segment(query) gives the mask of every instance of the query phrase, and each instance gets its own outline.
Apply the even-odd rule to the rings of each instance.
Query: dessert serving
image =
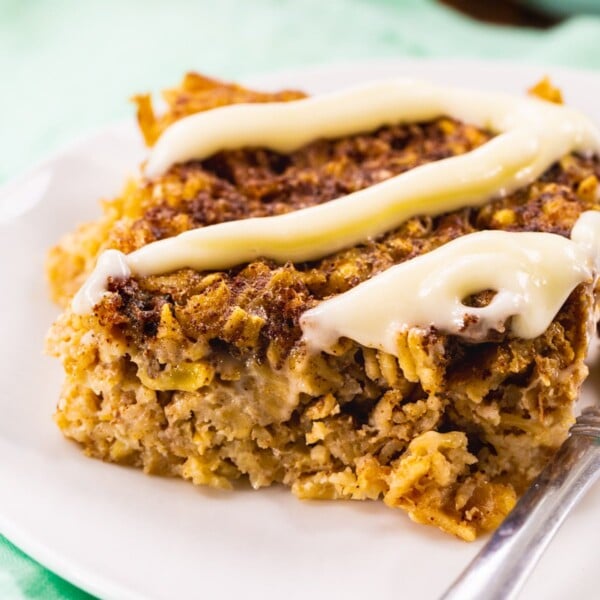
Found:
[[[578,390],[587,373],[584,361],[596,320],[595,290],[600,252],[600,133],[583,114],[536,96],[512,97],[400,79],[378,82],[309,99],[299,92],[259,93],[190,73],[179,88],[166,92],[167,111],[156,117],[148,96],[136,97],[141,131],[151,148],[146,162],[117,199],[103,202],[103,216],[68,235],[50,252],[46,263],[53,297],[65,309],[48,334],[48,350],[62,360],[67,375],[55,418],[64,435],[79,442],[90,456],[225,489],[245,478],[256,488],[282,482],[301,498],[378,500],[407,511],[415,521],[431,524],[467,540],[496,527],[567,435]],[[553,90],[546,84],[535,89],[547,99]]]

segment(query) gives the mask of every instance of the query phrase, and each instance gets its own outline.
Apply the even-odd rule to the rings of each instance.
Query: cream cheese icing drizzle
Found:
[[[589,211],[582,214],[572,231],[571,240],[555,234],[534,232],[481,231],[460,237],[426,254],[395,266],[350,290],[321,303],[303,314],[300,322],[308,347],[329,351],[341,337],[347,337],[365,346],[381,349],[396,355],[398,333],[413,327],[426,328],[433,326],[446,333],[464,336],[475,340],[485,337],[490,330],[501,330],[510,317],[513,335],[526,339],[536,337],[545,331],[568,296],[579,283],[593,280],[600,264],[600,212]],[[496,294],[486,307],[466,307],[462,302],[467,296],[484,290],[495,290]]]
[[[94,305],[98,303],[107,292],[107,284],[109,277],[118,278],[125,278],[131,276],[131,270],[128,263],[127,255],[114,249],[109,249],[100,254],[93,272],[74,297],[71,304],[73,311],[78,314],[84,314],[91,311]]]
[[[280,216],[231,222],[198,229],[144,247],[127,257],[131,268],[141,275],[171,271],[187,266],[198,270],[227,268],[263,256],[280,262],[313,260],[381,234],[417,214],[437,214],[469,205],[480,205],[496,195],[507,193],[535,179],[558,158],[571,151],[592,151],[600,149],[600,135],[588,119],[575,111],[538,100],[435,86],[421,82],[394,80],[323,96],[285,103],[230,106],[187,117],[168,128],[158,142],[148,162],[147,174],[158,173],[175,161],[202,157],[221,149],[252,144],[288,151],[318,137],[329,137],[366,130],[390,122],[420,120],[448,114],[503,133],[470,153],[421,166],[376,185],[327,203]]]
[[[588,119],[576,111],[537,100],[437,86],[415,81],[398,80],[381,82],[343,92],[286,103],[230,106],[187,117],[168,128],[155,146],[146,166],[146,176],[157,176],[176,162],[204,158],[220,150],[257,145],[288,153],[317,138],[330,138],[371,130],[386,124],[426,120],[446,114],[501,134],[470,153],[421,166],[383,182],[325,204],[274,217],[248,219],[201,228],[148,245],[128,255],[113,250],[102,254],[94,271],[72,301],[74,313],[88,313],[106,292],[107,278],[166,273],[186,267],[202,270],[223,269],[264,256],[280,262],[314,260],[395,228],[413,215],[442,213],[466,206],[476,206],[537,179],[555,160],[572,151],[599,152],[600,134]],[[427,277],[421,283],[450,297],[472,286],[479,292],[486,270],[498,273],[487,287],[499,290],[489,309],[479,315],[479,328],[502,321],[504,313],[513,316],[515,331],[527,336],[526,325],[519,326],[519,315],[527,309],[526,294],[553,294],[547,305],[558,308],[576,284],[591,275],[586,252],[574,242],[549,234],[513,234],[485,231],[445,251],[453,256],[444,260],[464,265],[466,272],[455,266],[439,288]],[[351,337],[346,320],[332,321],[328,330],[321,314],[329,314],[330,302],[352,312],[352,306],[362,305],[362,299],[377,300],[375,312],[392,318],[391,310],[379,310],[387,300],[363,285],[306,313],[303,323],[308,342],[324,349],[336,335]],[[437,324],[459,334],[475,336],[475,330],[460,332],[465,307],[454,300],[443,305],[450,312],[442,319],[439,310],[428,319],[422,314],[411,313],[406,323]],[[435,258],[425,256],[414,260],[416,266],[406,267],[413,275],[380,275],[367,284],[374,286],[402,286],[402,276],[420,282],[417,272],[434,267]],[[532,251],[511,251],[512,246],[526,240],[520,236],[531,236]],[[559,247],[563,257],[559,274],[555,262],[547,257]],[[384,335],[391,335],[381,320],[378,347],[388,347]],[[588,224],[580,227],[581,235],[594,245]],[[397,315],[387,325],[402,325]],[[396,292],[387,290],[384,294],[389,302]],[[540,281],[552,280],[545,288]],[[547,272],[551,261],[553,273]]]
[[[145,168],[147,177],[156,177],[176,163],[206,158],[218,151],[246,147],[263,147],[284,153],[291,152],[318,138],[328,139],[371,131],[388,124],[424,121],[445,115],[500,133],[515,131],[536,132],[530,139],[517,133],[513,136],[516,151],[521,151],[522,168],[535,157],[548,166],[548,157],[561,155],[571,150],[598,149],[598,134],[585,117],[570,109],[539,100],[438,85],[410,79],[389,79],[337,92],[289,102],[232,105],[188,116],[170,126],[163,134],[154,147]],[[526,153],[527,146],[533,155]]]

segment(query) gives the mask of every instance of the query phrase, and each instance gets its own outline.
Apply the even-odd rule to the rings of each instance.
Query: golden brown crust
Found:
[[[550,102],[558,104],[563,104],[563,98],[561,90],[554,85],[548,76],[545,76],[527,91],[531,95],[536,96],[541,99]]]
[[[217,339],[263,354],[269,345],[276,344],[279,352],[285,354],[300,339],[299,316],[319,301],[345,291],[394,264],[431,250],[461,235],[484,229],[503,229],[511,231],[544,231],[567,235],[581,211],[598,207],[595,192],[582,194],[580,187],[596,180],[600,168],[597,162],[579,157],[567,157],[535,183],[506,198],[494,201],[479,209],[467,209],[434,218],[415,218],[380,238],[311,263],[280,265],[266,261],[258,261],[223,272],[202,275],[189,270],[127,282],[113,282],[113,289],[117,294],[98,308],[104,324],[115,318],[132,336],[144,332],[150,320],[158,323],[161,305],[145,312],[142,319],[131,315],[126,324],[122,314],[130,314],[130,304],[151,302],[153,294],[172,304],[177,318],[188,337]],[[267,167],[261,177],[263,194],[252,196],[248,189],[255,189],[253,173],[246,175],[249,161],[253,165],[257,154],[266,155],[266,151],[227,153],[219,162],[227,160],[243,173],[235,185],[224,182],[206,164],[193,163],[175,168],[164,178],[149,185],[150,195],[155,198],[157,186],[163,188],[165,178],[178,201],[155,205],[148,209],[126,229],[117,229],[117,237],[109,236],[109,246],[127,251],[186,229],[229,220],[276,214],[335,198],[345,190],[366,187],[373,176],[358,160],[346,168],[350,185],[342,174],[336,186],[329,184],[328,172],[337,161],[329,161],[310,170],[312,181],[303,184],[301,192],[295,193],[299,176],[293,166],[277,175]],[[419,154],[419,163],[448,151],[448,140],[439,136],[438,123],[413,127],[418,141],[407,145],[402,151]],[[243,327],[226,334],[222,328],[236,310],[242,320],[260,320],[259,333],[251,341],[244,337]],[[211,178],[210,194],[204,189],[182,200],[183,191],[175,182],[189,181],[206,176]],[[393,150],[366,161],[372,169],[394,171],[397,155]],[[465,140],[465,126],[445,120],[445,124],[461,131],[452,138]],[[369,141],[375,144],[390,130],[375,133]],[[340,154],[347,163],[352,153],[346,150]],[[144,343],[143,334],[135,343]],[[470,145],[462,142],[461,151]],[[427,153],[427,142],[433,143]],[[322,146],[335,144],[320,142]]]
[[[275,93],[259,92],[248,89],[234,83],[228,83],[193,72],[189,72],[184,77],[180,85],[172,89],[164,90],[162,96],[168,107],[167,111],[159,117],[154,111],[150,94],[143,94],[137,95],[132,98],[137,107],[137,115],[138,123],[146,144],[150,146],[154,144],[164,129],[177,120],[189,115],[221,106],[240,103],[257,102],[290,101],[304,97],[304,93],[292,90],[285,90]]]
[[[341,339],[335,355],[308,354],[300,340],[299,315],[323,299],[347,290],[392,265],[431,250],[452,239],[476,230],[545,231],[567,235],[581,211],[598,208],[599,160],[567,155],[530,186],[478,209],[465,209],[437,217],[414,218],[379,238],[310,263],[278,265],[263,259],[216,274],[185,270],[162,276],[109,281],[111,294],[96,307],[93,315],[79,317],[66,310],[49,335],[49,350],[64,361],[67,379],[56,417],[59,427],[95,457],[143,467],[146,471],[181,476],[196,483],[225,487],[243,475],[256,487],[282,482],[302,498],[382,498],[388,505],[403,508],[417,521],[434,524],[467,540],[496,526],[565,436],[572,417],[571,407],[583,378],[589,319],[594,301],[589,284],[577,287],[543,336],[525,341],[501,333],[477,346],[437,331],[412,330],[400,336],[398,358]],[[331,200],[427,162],[470,151],[492,137],[486,132],[445,117],[428,123],[383,128],[378,131],[331,141],[317,141],[286,157],[263,149],[245,149],[179,165],[146,185],[130,185],[119,199],[104,204],[104,218],[67,237],[49,255],[49,274],[55,298],[66,304],[102,249],[111,247],[129,252],[148,243],[190,229],[231,220],[280,214]],[[151,142],[167,124],[186,114],[230,102],[291,99],[295,94],[265,95],[189,75],[182,88],[168,95],[169,112],[158,121],[140,101],[142,127]],[[468,299],[475,306],[485,305],[494,293],[487,290]]]
[[[262,150],[245,150],[222,153],[205,161],[177,165],[164,175],[142,186],[131,183],[120,198],[104,203],[104,217],[97,222],[82,226],[79,230],[63,239],[49,254],[48,271],[54,298],[64,306],[93,266],[98,251],[110,247],[129,252],[155,240],[174,235],[189,229],[236,219],[280,214],[314,205],[363,188],[425,163],[466,152],[485,142],[491,136],[472,127],[447,119],[439,119],[432,123],[384,128],[374,134],[354,136],[334,142],[318,141],[288,156]],[[399,241],[393,255],[403,252]],[[412,224],[417,234],[421,226]]]

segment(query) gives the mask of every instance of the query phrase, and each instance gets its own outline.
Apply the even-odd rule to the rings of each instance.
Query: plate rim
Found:
[[[365,69],[370,67],[409,68],[423,64],[434,65],[451,69],[488,67],[492,70],[510,69],[524,73],[539,69],[552,69],[552,75],[582,78],[600,78],[600,74],[592,69],[567,67],[542,61],[532,61],[525,64],[519,64],[509,60],[501,60],[423,57],[419,58],[389,58],[362,60],[346,60],[334,61],[319,65],[309,65],[260,72],[240,78],[243,83],[260,86],[276,85],[278,78],[297,77],[300,81],[305,77],[353,69]],[[134,589],[120,581],[115,582],[102,574],[101,570],[96,571],[80,566],[72,560],[55,553],[48,545],[35,539],[35,534],[17,524],[13,524],[3,508],[2,497],[0,494],[0,532],[13,545],[45,569],[93,596],[137,600],[144,598]],[[121,131],[134,128],[135,122],[134,117],[106,123],[102,126],[88,129],[65,143],[59,145],[29,167],[21,170],[0,185],[0,195],[13,186],[18,186],[38,171],[45,168],[66,154],[74,151],[94,137],[113,131]],[[0,228],[12,225],[10,220],[3,223],[0,219]]]

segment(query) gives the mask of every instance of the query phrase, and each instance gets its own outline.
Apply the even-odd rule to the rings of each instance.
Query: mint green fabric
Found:
[[[33,598],[43,600],[93,600],[93,597],[75,587],[63,579],[55,575],[28,557],[13,545],[4,537],[0,535],[0,597],[4,600],[27,600]]]
[[[429,0],[145,0],[56,0],[48,1],[0,0],[0,182],[13,176],[72,137],[111,121],[131,115],[132,109],[125,100],[135,92],[156,89],[176,83],[185,70],[193,69],[230,79],[269,70],[360,59],[391,57],[460,57],[504,59],[592,68],[600,68],[600,17],[575,17],[548,31],[539,31],[489,26],[474,22]],[[0,536],[0,599],[80,599],[88,596],[34,563]],[[10,493],[10,484],[4,481],[5,493]]]
[[[0,181],[9,178],[72,137],[107,122],[132,114],[126,99],[134,92],[159,88],[177,82],[185,69],[195,69],[225,77],[238,77],[262,71],[352,59],[407,56],[501,58],[591,67],[600,67],[600,21],[592,17],[575,18],[548,32],[484,26],[427,0],[172,0],[59,0],[45,1],[0,0]]]

